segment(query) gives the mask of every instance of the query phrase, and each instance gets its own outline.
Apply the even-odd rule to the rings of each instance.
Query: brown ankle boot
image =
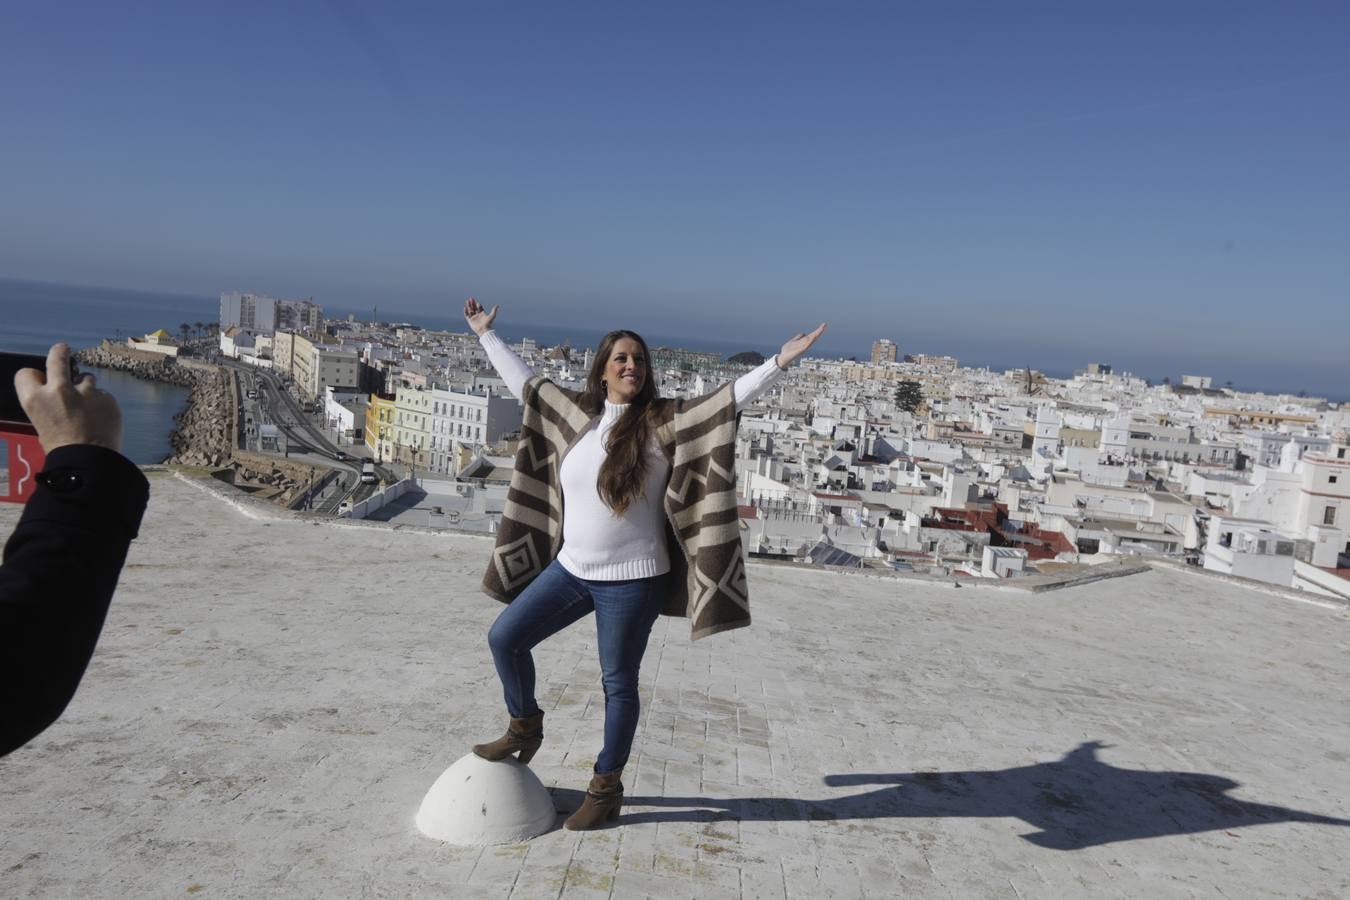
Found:
[[[542,726],[543,712],[524,718],[511,718],[507,731],[504,736],[490,743],[475,745],[472,749],[474,754],[491,761],[499,761],[519,751],[518,760],[522,763],[528,763],[536,753],[542,742]]]
[[[612,822],[618,820],[623,796],[623,786],[620,780],[622,774],[622,770],[606,774],[594,774],[581,807],[565,821],[564,827],[569,830],[586,830],[594,828],[607,821]]]

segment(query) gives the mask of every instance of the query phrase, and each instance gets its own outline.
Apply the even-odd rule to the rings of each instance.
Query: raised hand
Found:
[[[494,305],[490,312],[485,310],[483,306],[474,298],[470,297],[466,300],[464,308],[464,315],[469,325],[475,334],[481,336],[491,328],[499,309],[499,305]]]
[[[778,364],[780,368],[787,369],[793,362],[804,354],[824,332],[827,327],[826,323],[822,323],[810,333],[798,333],[784,343],[778,355]]]
[[[36,430],[44,451],[50,453],[58,447],[73,444],[92,444],[120,451],[122,436],[122,416],[116,400],[107,392],[97,389],[94,375],[85,372],[73,384],[70,375],[69,347],[59,342],[48,353],[45,372],[29,368],[19,370],[13,379],[19,401]]]

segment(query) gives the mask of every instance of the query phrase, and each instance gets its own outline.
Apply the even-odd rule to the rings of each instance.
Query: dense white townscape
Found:
[[[1066,381],[1031,370],[996,371],[963,367],[954,358],[902,354],[894,339],[878,337],[869,361],[806,359],[740,418],[737,468],[743,541],[752,557],[943,576],[999,578],[1048,573],[1136,556],[1192,566],[1330,597],[1350,598],[1350,405],[1316,398],[1243,392],[1194,374],[1155,385],[1105,364],[1091,364]],[[494,530],[509,479],[521,413],[472,334],[429,330],[410,324],[324,320],[317,305],[226,293],[221,302],[220,352],[282,375],[340,437],[399,478],[343,515],[382,513],[417,513],[416,524],[488,532]],[[665,396],[695,396],[711,390],[759,361],[726,361],[714,354],[652,346],[653,367]],[[566,386],[581,387],[593,356],[590,347],[544,346],[527,338],[512,346],[537,371]]]

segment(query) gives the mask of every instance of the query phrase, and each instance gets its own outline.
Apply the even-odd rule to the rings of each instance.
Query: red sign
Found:
[[[43,468],[45,457],[35,431],[22,425],[8,425],[5,430],[0,430],[0,502],[24,503],[33,494],[36,484],[36,476]]]

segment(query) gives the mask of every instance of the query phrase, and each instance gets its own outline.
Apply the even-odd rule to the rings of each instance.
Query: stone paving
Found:
[[[59,724],[0,762],[0,897],[368,897],[573,898],[1070,897],[1341,897],[1350,895],[1350,738],[1345,689],[1350,680],[1350,614],[1343,608],[1270,596],[1183,572],[1159,571],[1040,594],[751,565],[753,627],[691,644],[684,620],[659,621],[644,664],[644,719],[625,781],[630,799],[618,827],[580,835],[558,829],[522,845],[459,849],[422,838],[412,820],[422,796],[443,768],[505,724],[484,635],[499,607],[475,589],[490,544],[481,537],[247,517],[193,483],[156,473],[152,505],[83,688]],[[599,743],[603,710],[592,628],[584,621],[537,650],[547,741],[532,765],[565,811],[576,805]],[[0,531],[7,533],[19,510],[0,508]]]

